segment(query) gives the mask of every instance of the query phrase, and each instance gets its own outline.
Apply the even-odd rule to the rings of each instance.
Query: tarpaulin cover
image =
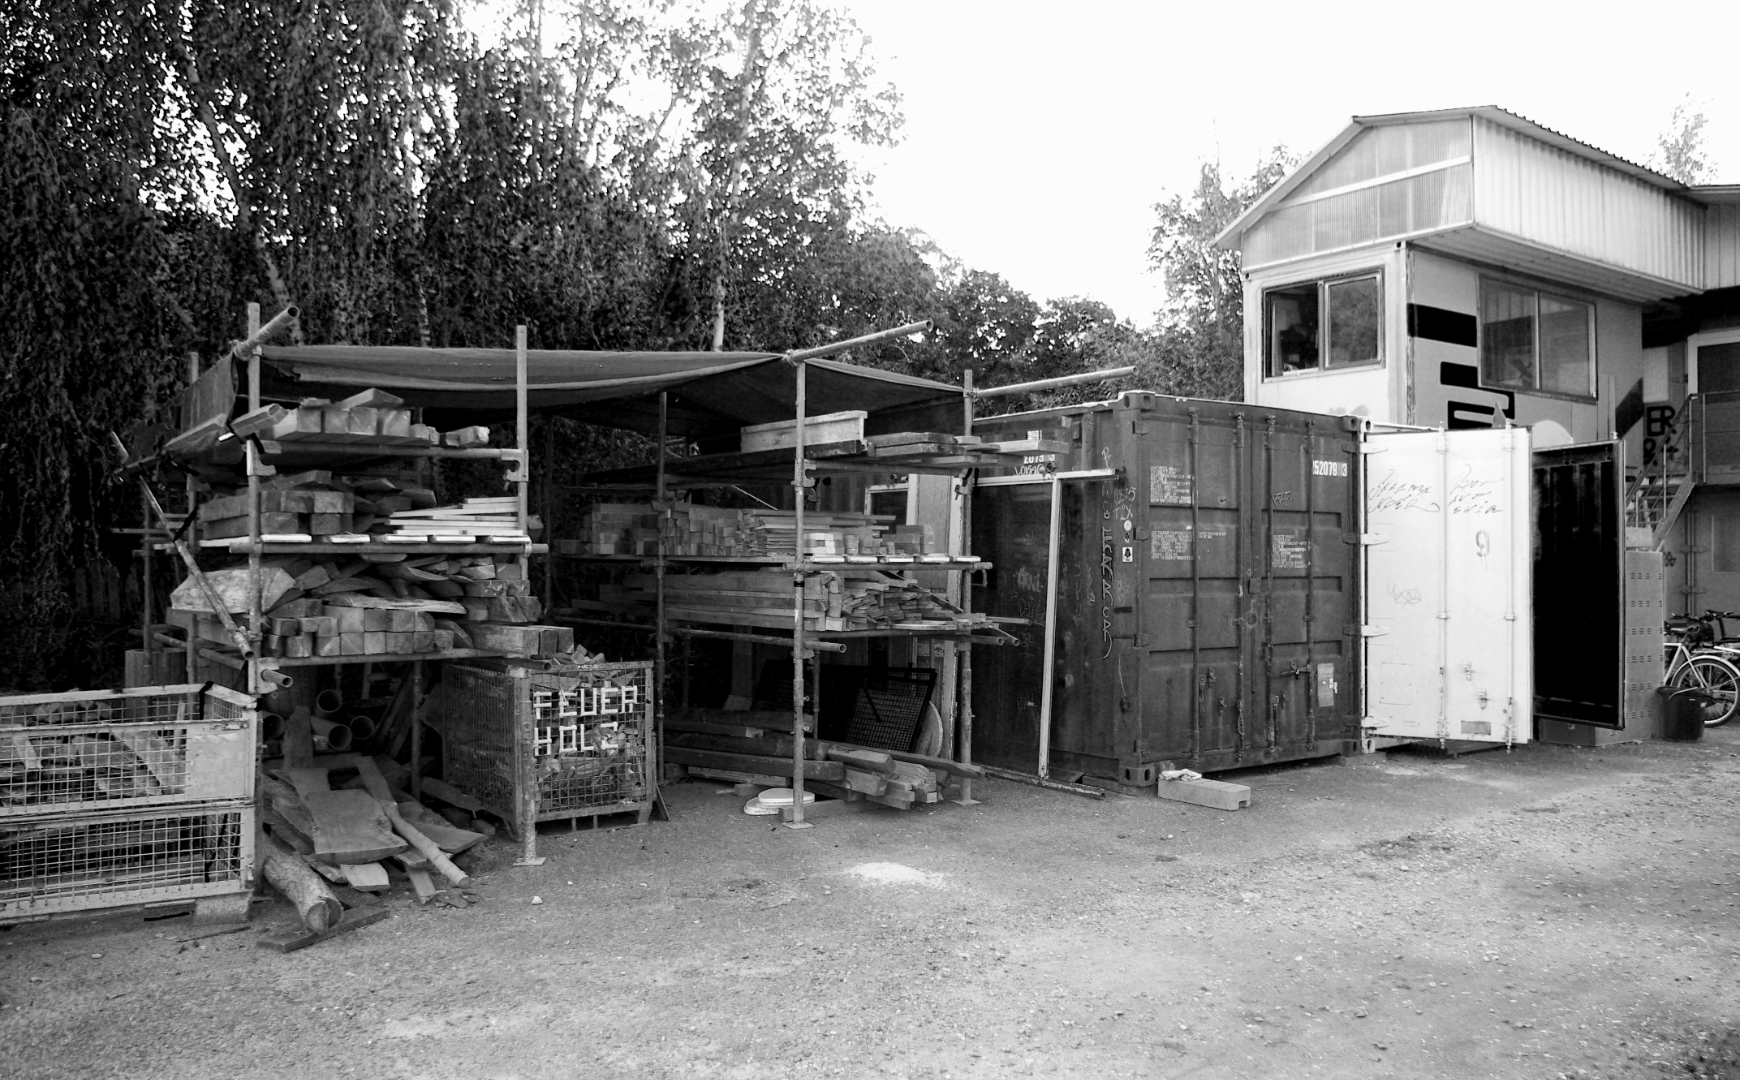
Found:
[[[668,392],[668,426],[671,434],[693,436],[724,435],[746,425],[791,419],[796,407],[796,367],[778,354],[751,352],[628,352],[527,350],[528,409],[643,431],[657,430],[657,394]],[[262,390],[268,399],[342,398],[369,387],[387,390],[414,406],[453,418],[472,417],[486,421],[514,415],[517,360],[512,349],[327,346],[264,346]],[[962,405],[961,389],[946,384],[826,359],[807,360],[806,415],[852,410],[901,412]]]

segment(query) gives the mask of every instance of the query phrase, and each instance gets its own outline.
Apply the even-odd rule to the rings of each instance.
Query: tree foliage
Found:
[[[1650,157],[1649,164],[1664,174],[1682,183],[1690,185],[1702,182],[1710,167],[1706,152],[1704,129],[1708,120],[1704,108],[1693,101],[1689,93],[1672,110],[1667,131],[1657,136],[1657,147]]]

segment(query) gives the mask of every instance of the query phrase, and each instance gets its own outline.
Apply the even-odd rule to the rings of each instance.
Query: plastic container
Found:
[[[1711,695],[1699,688],[1690,687],[1673,692],[1668,695],[1664,712],[1662,734],[1664,741],[1697,741],[1703,738],[1706,714],[1721,706]]]

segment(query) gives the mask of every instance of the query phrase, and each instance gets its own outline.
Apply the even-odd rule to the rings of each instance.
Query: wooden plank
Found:
[[[739,771],[761,775],[790,778],[793,774],[793,763],[790,759],[710,751],[671,746],[666,748],[665,759],[673,763]],[[822,761],[805,761],[803,768],[804,778],[839,782],[845,779],[846,767],[838,762]]]
[[[275,934],[259,939],[258,945],[282,953],[293,952],[320,942],[373,924],[387,918],[390,913],[387,908],[383,907],[368,911],[352,910],[337,924],[321,932],[296,932]]]
[[[390,881],[384,867],[378,862],[356,864],[350,863],[339,863],[338,868],[351,887],[365,891],[384,891],[390,888]]]
[[[316,857],[333,864],[374,862],[406,849],[405,841],[394,835],[393,826],[377,801],[364,791],[340,790],[304,793],[303,800],[313,822],[313,839]]]

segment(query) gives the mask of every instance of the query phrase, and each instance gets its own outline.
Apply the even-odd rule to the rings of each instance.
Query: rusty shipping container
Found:
[[[1052,496],[1056,472],[1060,527],[1049,755],[1050,775],[1104,777],[1129,785],[1150,786],[1164,767],[1209,771],[1332,755],[1354,749],[1360,736],[1358,513],[1360,471],[1355,439],[1339,418],[1242,404],[1129,393],[1111,402],[980,419],[973,432],[988,440],[1044,438],[1068,443],[1067,453],[1032,453],[1020,468],[983,473],[972,502],[972,549],[994,566],[972,597],[975,609],[1026,619],[1014,647],[975,650],[973,759],[1031,773],[1038,763]]]

